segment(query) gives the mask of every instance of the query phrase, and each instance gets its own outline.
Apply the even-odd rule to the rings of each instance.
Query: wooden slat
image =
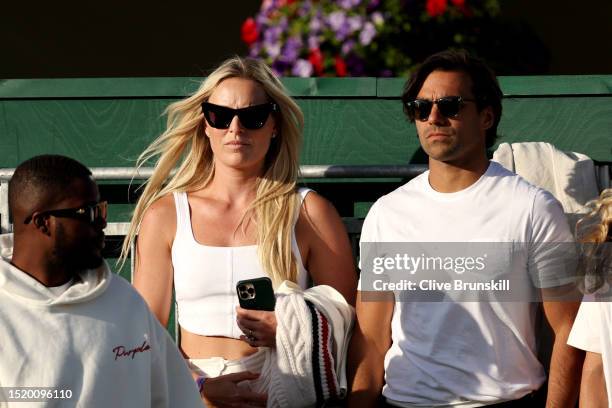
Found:
[[[0,99],[47,99],[70,98],[121,98],[130,97],[165,98],[170,97],[181,98],[196,90],[202,78],[167,77],[169,78],[81,78],[59,79],[13,79],[0,81]]]
[[[59,79],[20,79],[0,80],[0,99],[46,99],[69,98],[181,98],[195,91],[204,77],[159,77],[157,78],[81,78]],[[369,97],[398,98],[406,80],[405,78],[283,78],[282,81],[294,97]],[[612,93],[612,75],[562,75],[558,76],[502,76],[498,78],[505,95],[509,96],[592,95],[608,95]]]
[[[339,98],[354,97],[362,98],[371,97],[376,97],[377,89],[377,82],[376,78],[284,78],[283,83],[294,97],[335,97]]]
[[[168,77],[166,78],[81,78],[59,79],[22,79],[0,80],[0,99],[43,99],[78,98],[181,98],[195,92],[205,77]],[[283,78],[283,82],[293,96],[298,97],[375,97],[377,92],[376,85],[376,78]]]
[[[612,75],[561,75],[557,76],[502,76],[498,77],[501,88],[505,96],[530,96],[534,97],[543,96],[599,95],[608,95],[612,94]],[[377,97],[392,98],[399,98],[403,89],[406,79],[404,78],[378,78],[377,93]]]

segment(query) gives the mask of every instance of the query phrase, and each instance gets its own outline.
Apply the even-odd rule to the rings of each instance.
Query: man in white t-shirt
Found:
[[[364,223],[361,239],[361,277],[356,309],[357,321],[350,348],[349,372],[352,389],[349,399],[349,406],[375,406],[382,392],[384,403],[394,406],[445,406],[468,407],[501,404],[505,406],[535,406],[534,394],[547,381],[544,368],[537,358],[535,321],[538,303],[528,301],[554,292],[575,278],[567,275],[566,258],[553,256],[544,243],[572,243],[572,237],[560,205],[549,193],[532,185],[487,158],[486,148],[493,145],[501,113],[502,94],[494,74],[480,61],[463,52],[445,51],[429,57],[413,75],[402,95],[406,114],[415,122],[420,144],[429,157],[429,171],[375,202]],[[515,294],[525,301],[453,301],[433,302],[403,301],[391,292],[379,293],[368,301],[366,295],[377,289],[364,264],[369,243],[403,243],[514,243],[490,258],[487,267],[511,283]],[[555,335],[550,367],[547,401],[550,406],[571,406],[576,399],[583,353],[565,344],[580,302],[554,302],[544,300],[543,311]]]

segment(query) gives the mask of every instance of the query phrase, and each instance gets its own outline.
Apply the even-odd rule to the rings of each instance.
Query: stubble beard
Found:
[[[429,158],[437,161],[444,162],[453,160],[457,155],[461,148],[461,147],[454,135],[451,135],[448,140],[440,140],[428,141],[428,139],[421,139],[421,146]]]
[[[54,245],[50,262],[54,267],[67,271],[74,277],[78,276],[82,272],[86,270],[98,268],[103,262],[103,258],[93,253],[90,248],[76,247],[70,247],[66,245],[66,235],[63,227],[59,223],[55,229],[56,240]]]

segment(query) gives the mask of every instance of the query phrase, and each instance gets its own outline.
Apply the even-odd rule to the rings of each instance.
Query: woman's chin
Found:
[[[217,162],[215,167],[218,169],[220,163],[222,167],[234,170],[259,172],[258,171],[263,167],[265,156],[260,159],[254,158],[250,155],[241,154],[240,152],[236,152],[235,154],[229,155],[222,160],[221,163]]]

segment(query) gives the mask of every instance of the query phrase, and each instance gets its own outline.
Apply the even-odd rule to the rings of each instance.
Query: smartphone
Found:
[[[271,280],[265,276],[261,278],[242,280],[237,283],[236,288],[240,306],[245,309],[258,310],[273,311],[275,306],[275,298]]]

